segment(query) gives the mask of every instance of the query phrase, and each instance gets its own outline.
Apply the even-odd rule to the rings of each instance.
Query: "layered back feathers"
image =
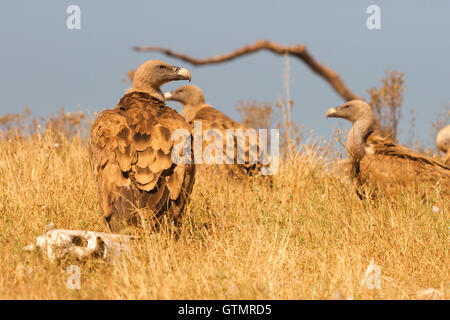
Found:
[[[427,192],[432,191],[431,187],[435,188],[445,195],[450,195],[450,168],[445,165],[419,153],[399,145],[387,138],[381,137],[377,131],[375,131],[367,137],[366,142],[367,146],[365,150],[366,154],[360,161],[356,160],[353,162],[355,167],[353,171],[360,184],[365,185],[370,184],[381,188],[384,192],[389,193],[394,192],[399,186],[410,187],[419,192]]]
[[[108,223],[112,230],[119,230],[121,221],[135,224],[140,214],[145,218],[159,217],[166,213],[176,221],[181,214],[188,200],[194,181],[194,164],[173,164],[171,153],[174,143],[171,138],[172,132],[177,129],[186,129],[189,133],[190,128],[186,121],[174,110],[168,107],[161,101],[144,92],[130,92],[125,95],[114,109],[102,112],[93,125],[89,147],[92,169],[98,185],[98,192],[102,211]]]

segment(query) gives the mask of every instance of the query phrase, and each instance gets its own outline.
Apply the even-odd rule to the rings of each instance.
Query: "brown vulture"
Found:
[[[380,135],[379,127],[371,106],[360,100],[351,100],[338,107],[329,109],[326,114],[327,117],[347,119],[353,123],[346,145],[347,150],[352,160],[352,175],[356,180],[359,186],[371,186],[388,193],[394,192],[400,186],[407,187],[411,186],[416,190],[428,191],[430,186],[438,187],[444,195],[450,194],[450,167],[421,154],[399,145],[393,141]]]
[[[195,171],[193,161],[185,161],[181,163],[172,160],[171,152],[177,142],[172,140],[172,132],[177,129],[184,129],[190,135],[190,126],[181,115],[166,105],[160,86],[170,81],[181,80],[190,80],[191,76],[187,69],[176,67],[161,61],[151,60],[142,64],[136,71],[131,88],[121,99],[115,109],[103,111],[93,124],[89,144],[90,162],[97,185],[99,201],[103,215],[112,231],[117,231],[125,224],[138,224],[140,216],[147,220],[159,219],[165,216],[176,223],[186,205],[193,187]]]
[[[444,160],[445,164],[450,167],[450,125],[448,125],[442,129],[438,134],[436,139],[436,143],[439,149],[445,153],[446,153]]]
[[[232,176],[239,178],[258,174],[262,167],[269,167],[269,158],[266,149],[260,148],[259,135],[255,129],[250,129],[235,121],[205,102],[204,94],[199,87],[192,85],[187,85],[179,88],[174,91],[165,93],[166,100],[171,100],[179,102],[184,105],[181,114],[190,124],[195,129],[195,123],[201,123],[201,131],[200,135],[203,135],[202,143],[203,157],[203,163],[207,162],[205,154],[208,145],[212,145],[216,138],[206,137],[211,129],[219,131],[222,139],[220,147],[216,150],[223,151],[223,161],[219,161],[220,166],[215,168],[219,168],[224,172]],[[226,130],[241,130],[240,132],[254,133],[254,139],[246,138],[238,138],[229,134],[229,144],[233,150],[227,153],[227,137]],[[212,162],[208,164],[217,163],[218,162]],[[194,137],[195,140],[200,137]]]

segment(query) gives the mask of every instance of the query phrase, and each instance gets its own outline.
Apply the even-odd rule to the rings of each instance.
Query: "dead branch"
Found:
[[[170,49],[153,46],[146,47],[144,46],[134,46],[133,49],[140,52],[161,52],[168,56],[180,59],[196,66],[226,62],[242,56],[247,55],[262,50],[268,50],[276,54],[281,55],[287,54],[298,58],[308,65],[312,71],[325,79],[344,100],[359,99],[361,98],[349,89],[344,83],[337,73],[333,70],[315,60],[307,50],[305,45],[300,45],[284,46],[268,40],[258,40],[252,45],[246,45],[241,48],[231,52],[214,56],[209,58],[199,59],[180,53],[175,52]]]

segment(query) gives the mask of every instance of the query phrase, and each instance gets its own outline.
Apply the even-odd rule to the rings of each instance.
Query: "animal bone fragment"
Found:
[[[92,231],[57,229],[53,229],[50,227],[48,231],[43,235],[37,237],[35,244],[31,244],[23,248],[26,251],[33,251],[37,249],[44,251],[50,260],[54,261],[66,258],[80,260],[85,260],[89,258],[99,258],[105,260],[110,260],[117,257],[126,252],[130,252],[130,241],[136,239],[132,236],[105,233]]]

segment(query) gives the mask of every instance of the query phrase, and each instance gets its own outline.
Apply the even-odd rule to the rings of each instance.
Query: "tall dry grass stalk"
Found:
[[[290,156],[300,147],[301,135],[296,123],[292,119],[292,110],[294,106],[294,102],[291,98],[291,91],[290,89],[292,80],[289,56],[285,54],[285,64],[282,75],[283,81],[282,80],[283,96],[279,96],[275,106],[280,110],[281,120],[278,125],[280,132],[281,141],[280,142],[280,148],[285,156]]]
[[[100,212],[94,182],[90,172],[85,141],[80,135],[57,135],[49,128],[29,137],[0,138],[0,257],[0,298],[9,299],[327,299],[338,289],[346,297],[357,299],[415,299],[419,290],[433,288],[442,293],[441,299],[449,299],[449,223],[448,200],[437,195],[424,199],[400,189],[394,201],[379,199],[375,201],[360,201],[345,178],[333,173],[328,167],[335,161],[319,140],[312,138],[304,152],[296,152],[282,163],[271,188],[256,178],[240,183],[215,177],[211,172],[199,172],[190,203],[183,218],[180,237],[176,241],[165,229],[154,233],[146,229],[135,231],[141,239],[135,242],[130,253],[112,264],[106,264],[101,261],[50,263],[43,254],[23,252],[22,248],[44,232],[46,225],[52,221],[60,228],[107,231]],[[382,269],[381,289],[368,289],[361,281],[371,259]],[[77,263],[81,269],[81,290],[68,290],[66,266]]]
[[[248,101],[239,101],[236,110],[240,113],[241,122],[248,127],[260,129],[270,129],[274,123],[280,131],[280,150],[284,156],[291,156],[297,150],[303,148],[302,142],[303,138],[302,130],[299,129],[295,121],[292,120],[292,110],[294,106],[294,101],[291,97],[291,91],[290,89],[292,80],[291,75],[289,56],[285,54],[285,64],[282,75],[282,83],[283,95],[279,95],[277,100],[274,105],[279,114],[275,113],[272,104],[268,102]]]

